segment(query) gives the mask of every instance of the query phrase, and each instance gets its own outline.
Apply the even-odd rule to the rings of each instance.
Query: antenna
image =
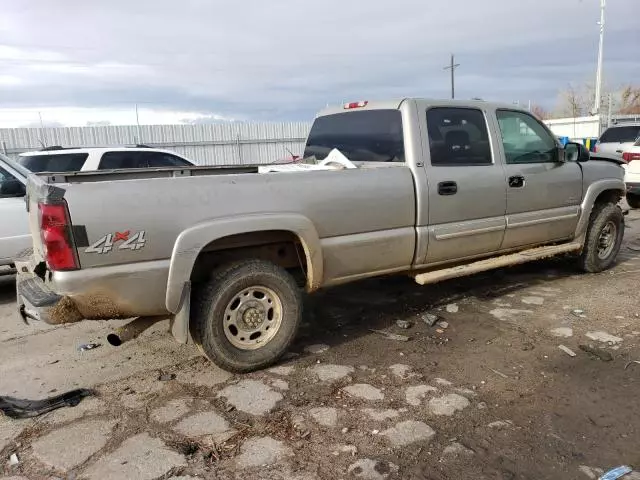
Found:
[[[45,143],[46,137],[46,133],[44,129],[44,126],[42,116],[40,111],[38,111],[39,121],[40,121],[41,137],[39,140],[39,144],[40,143],[43,149],[46,145],[46,141]]]
[[[138,105],[136,102],[135,107],[136,120],[137,130],[136,128],[137,135],[137,139],[135,143],[137,144],[141,144],[142,143],[140,131],[139,114],[138,109]]]

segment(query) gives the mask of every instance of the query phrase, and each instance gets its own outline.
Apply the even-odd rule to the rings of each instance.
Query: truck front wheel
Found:
[[[195,293],[193,313],[191,324],[194,341],[209,360],[225,370],[240,373],[262,369],[276,362],[286,351],[295,337],[301,320],[302,310],[302,294],[294,279],[286,270],[268,261],[254,259],[235,262],[218,269],[207,283]]]
[[[600,272],[609,268],[613,265],[619,252],[624,233],[624,218],[621,209],[616,205],[612,203],[607,203],[594,206],[594,211],[592,212],[582,253],[580,257],[580,265],[583,270],[590,273]]]

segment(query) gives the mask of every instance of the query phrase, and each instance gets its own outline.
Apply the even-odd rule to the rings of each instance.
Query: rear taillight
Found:
[[[623,160],[627,162],[628,163],[634,160],[640,160],[640,152],[624,152],[622,156]]]
[[[597,143],[595,144],[593,149],[594,153],[597,153],[598,151],[598,145]]]
[[[66,270],[74,270],[78,268],[78,263],[73,246],[73,242],[71,232],[71,224],[65,202],[52,204],[39,203],[39,213],[41,237],[46,261],[50,269],[55,271]]]

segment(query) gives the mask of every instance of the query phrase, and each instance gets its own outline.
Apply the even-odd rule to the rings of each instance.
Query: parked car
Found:
[[[626,148],[623,154],[623,160],[628,163],[624,165],[625,171],[625,182],[627,190],[626,197],[628,203],[630,207],[636,209],[640,208],[640,138],[636,143],[631,146]]]
[[[0,267],[13,266],[14,260],[24,252],[31,248],[32,244],[25,204],[26,182],[29,172],[0,153]]]
[[[109,169],[170,167],[193,166],[192,162],[169,151],[142,146],[131,147],[79,148],[66,148],[58,146],[53,146],[37,151],[23,153],[19,155],[18,162],[32,172],[58,172],[89,171]]]
[[[621,161],[591,156],[583,145],[570,142],[563,148],[545,125],[528,112],[513,106],[474,101],[405,99],[400,101],[356,102],[323,111],[314,121],[304,153],[307,164],[335,158],[337,163],[258,174],[258,167],[166,169],[130,172],[78,172],[54,177],[30,176],[27,187],[34,246],[33,256],[18,266],[18,306],[24,319],[36,319],[55,324],[90,319],[142,317],[113,335],[112,345],[133,337],[149,324],[149,316],[171,316],[173,334],[181,343],[192,339],[210,360],[229,371],[246,372],[273,364],[294,340],[302,315],[302,286],[308,292],[369,277],[393,274],[410,275],[420,285],[565,253],[575,254],[584,272],[599,272],[613,266],[624,236],[623,214],[618,204],[625,191]]]
[[[595,151],[599,153],[614,154],[622,158],[623,154],[640,138],[640,123],[634,123],[632,124],[624,124],[614,125],[606,129],[599,138],[596,144]]]

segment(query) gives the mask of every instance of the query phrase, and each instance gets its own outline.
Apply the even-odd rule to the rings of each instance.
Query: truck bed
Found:
[[[82,289],[89,303],[99,299],[121,317],[132,311],[147,314],[162,314],[179,300],[171,286],[173,276],[183,278],[182,268],[190,269],[197,252],[212,250],[215,240],[256,231],[275,233],[293,232],[309,239],[304,246],[317,278],[312,288],[334,284],[374,273],[385,273],[411,268],[415,253],[416,235],[415,222],[416,214],[415,189],[411,170],[404,164],[381,167],[256,174],[258,167],[197,167],[73,173],[69,174],[33,176],[28,180],[31,231],[38,232],[38,202],[48,198],[64,199],[68,207],[80,270],[54,272],[52,279],[54,289],[62,295]],[[34,254],[43,258],[41,239],[34,236]]]

